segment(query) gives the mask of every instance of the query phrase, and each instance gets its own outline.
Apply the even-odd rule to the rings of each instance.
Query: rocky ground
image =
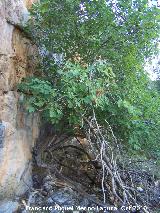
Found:
[[[158,166],[156,164],[153,160],[145,161],[138,159],[136,162],[130,159],[124,158],[122,162],[126,165],[121,172],[131,175],[134,187],[136,187],[138,196],[143,201],[145,206],[149,209],[145,211],[142,209],[139,211],[137,210],[121,211],[120,206],[116,205],[116,200],[109,195],[106,190],[106,204],[103,203],[103,194],[101,182],[102,170],[100,166],[95,162],[91,162],[87,155],[82,148],[82,146],[88,146],[82,140],[81,142],[74,138],[70,141],[65,142],[61,145],[55,145],[53,151],[50,147],[49,151],[41,156],[41,166],[37,165],[36,158],[39,162],[39,156],[34,153],[35,157],[33,173],[33,188],[30,188],[28,192],[20,201],[19,213],[21,212],[25,213],[34,211],[31,209],[27,211],[27,206],[33,207],[52,208],[45,211],[43,210],[36,212],[50,212],[54,213],[67,212],[67,213],[74,212],[76,213],[81,212],[85,213],[93,212],[97,213],[99,212],[146,212],[150,213],[154,212],[158,213],[158,209],[160,208],[160,187]],[[116,211],[115,205],[118,207]],[[58,144],[62,144],[57,141]]]
[[[59,213],[63,212],[68,213],[72,212],[75,213],[85,213],[115,212],[119,213],[124,212],[132,212],[159,213],[158,210],[160,207],[160,175],[157,163],[153,160],[148,160],[140,158],[131,159],[126,156],[119,156],[119,173],[127,185],[135,188],[136,197],[144,204],[141,207],[140,211],[133,209],[122,211],[121,206],[116,199],[111,193],[112,184],[109,179],[106,178],[105,187],[105,191],[103,191],[102,182],[102,177],[103,175],[102,168],[98,161],[91,158],[93,157],[86,139],[78,137],[76,138],[68,138],[65,134],[61,136],[56,136],[47,126],[47,129],[43,128],[39,140],[33,151],[33,160],[32,164],[33,168],[33,174],[32,176],[33,186],[28,186],[26,180],[22,178],[23,183],[29,188],[23,196],[18,197],[14,200],[1,203],[0,213],[10,213],[14,212],[18,213],[43,212]],[[105,192],[106,198],[106,203],[103,202]],[[147,206],[147,210],[143,211],[143,206]]]

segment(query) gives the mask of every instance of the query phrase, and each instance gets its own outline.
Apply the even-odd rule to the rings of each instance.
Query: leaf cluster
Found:
[[[29,24],[30,32],[32,37],[39,49],[41,60],[40,62],[41,78],[34,78],[26,79],[20,86],[21,91],[27,94],[27,105],[30,112],[38,111],[42,112],[44,118],[57,125],[67,125],[73,132],[76,127],[83,128],[83,118],[91,116],[93,108],[95,110],[99,121],[104,126],[106,120],[110,123],[116,135],[126,146],[133,153],[154,154],[159,152],[160,124],[160,97],[156,90],[151,87],[150,80],[144,70],[145,61],[158,52],[159,24],[159,12],[157,8],[149,8],[146,0],[139,0],[135,1],[127,0],[108,1],[104,0],[62,0],[43,0],[40,4],[36,4],[31,11],[32,17]]]

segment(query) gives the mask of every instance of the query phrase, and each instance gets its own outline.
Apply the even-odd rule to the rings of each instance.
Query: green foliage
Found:
[[[26,79],[19,87],[26,94],[27,106],[30,112],[40,111],[45,119],[57,125],[64,123],[73,130],[78,126],[83,128],[83,119],[92,115],[93,108],[96,112],[97,118],[102,125],[106,124],[106,119],[110,123],[116,135],[126,146],[132,153],[151,154],[159,153],[159,146],[158,142],[160,135],[160,99],[159,95],[155,89],[150,87],[150,81],[143,69],[146,60],[158,51],[157,47],[159,32],[159,11],[155,8],[149,8],[145,0],[132,1],[130,0],[117,0],[115,4],[113,1],[98,0],[79,1],[81,0],[43,0],[40,4],[36,4],[32,10],[32,18],[30,21],[30,32],[36,44],[39,48],[41,57],[40,68],[42,77]]]
[[[68,62],[62,67],[57,70],[57,78],[50,83],[50,82],[43,79],[41,80],[37,78],[27,78],[19,87],[20,90],[32,94],[32,96],[28,99],[27,106],[29,111],[33,112],[37,110],[42,111],[49,121],[53,123],[58,123],[64,121],[71,126],[76,125],[80,125],[84,117],[91,116],[93,108],[99,110],[105,110],[106,104],[109,102],[110,90],[116,86],[114,80],[115,76],[110,65],[106,61],[98,60],[93,65],[88,67],[84,67],[80,64]]]
[[[160,80],[159,79],[153,82],[153,87],[157,89],[160,94]]]

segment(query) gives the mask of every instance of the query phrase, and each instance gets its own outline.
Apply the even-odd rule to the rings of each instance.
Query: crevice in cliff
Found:
[[[31,35],[26,31],[26,26],[18,24],[6,18],[6,22],[10,25],[13,26],[13,27],[21,32],[23,36],[30,40],[30,43],[33,43]]]

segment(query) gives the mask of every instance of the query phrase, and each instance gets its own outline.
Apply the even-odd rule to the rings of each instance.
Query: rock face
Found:
[[[30,60],[31,56],[35,54],[35,48],[20,30],[20,28],[27,22],[29,14],[26,6],[31,6],[33,0],[0,0],[0,199],[1,201],[7,198],[11,199],[13,197],[24,193],[32,183],[31,175],[31,150],[39,133],[38,124],[39,122],[37,114],[29,115],[23,108],[19,101],[23,98],[16,90],[16,85],[25,77],[33,74],[34,67],[33,62]]]

